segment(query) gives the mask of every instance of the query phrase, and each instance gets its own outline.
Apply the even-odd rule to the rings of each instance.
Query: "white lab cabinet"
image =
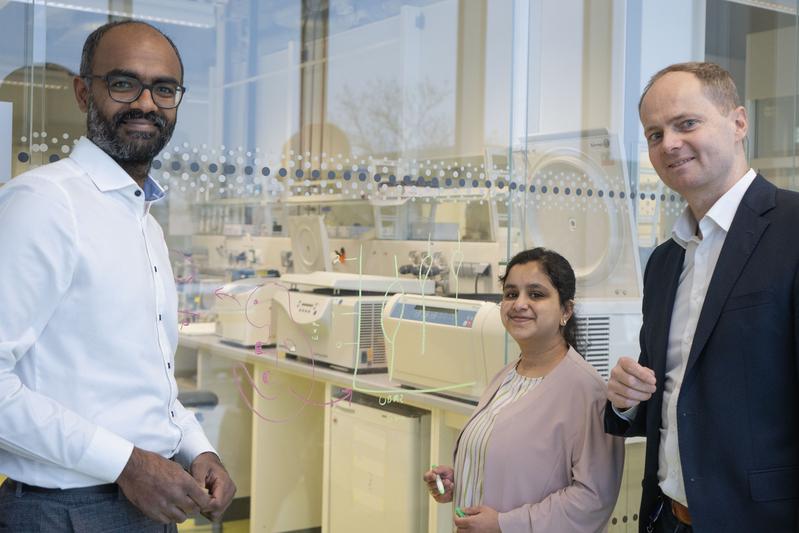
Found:
[[[430,446],[430,417],[428,411],[405,405],[393,403],[381,405],[386,400],[356,393],[351,404],[345,400],[335,403],[327,412],[329,418],[327,439],[329,448],[324,468],[329,486],[326,492],[328,516],[324,530],[328,533],[372,533],[377,530],[386,533],[416,533],[427,529],[429,496],[421,478],[422,473],[429,468]]]

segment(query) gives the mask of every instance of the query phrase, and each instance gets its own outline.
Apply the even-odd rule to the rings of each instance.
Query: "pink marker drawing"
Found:
[[[281,419],[271,418],[266,416],[255,409],[252,403],[247,397],[241,385],[241,378],[238,373],[238,369],[234,366],[233,372],[239,395],[243,402],[251,412],[264,421],[272,423],[286,423],[298,417],[307,406],[307,403],[301,404],[298,410],[291,416]],[[263,394],[253,381],[245,365],[239,364],[253,390],[262,398],[266,400],[274,400],[278,397],[268,397]]]
[[[180,251],[176,252],[172,250],[169,250],[170,256],[174,254],[178,254],[182,256],[183,265],[185,265],[190,272],[187,276],[183,277],[176,277],[174,282],[178,285],[186,284],[190,283],[194,280],[194,276],[191,272],[193,265],[192,254],[187,252]]]
[[[277,396],[267,396],[262,392],[254,381],[248,370],[244,364],[239,363],[239,367],[234,367],[232,369],[235,382],[236,382],[242,397],[246,397],[241,388],[241,377],[239,374],[240,370],[244,375],[248,383],[258,395],[265,400],[273,400],[277,399]],[[268,383],[265,379],[263,383]],[[264,373],[268,375],[268,372]]]
[[[188,326],[192,321],[200,316],[199,313],[191,311],[178,310],[178,315],[184,315],[184,317],[181,321],[181,328],[184,326]]]
[[[221,300],[224,297],[230,298],[234,300],[239,306],[241,305],[237,298],[233,295],[232,295],[222,291],[224,287],[218,287],[218,288],[214,290],[214,292],[215,296]]]
[[[330,405],[331,406],[346,399],[351,406],[352,401],[353,389],[346,388],[342,390],[342,395],[339,397],[328,402],[315,402],[311,401],[307,398],[304,398],[291,389],[289,389],[296,397],[302,401],[307,405],[317,406],[321,407]]]

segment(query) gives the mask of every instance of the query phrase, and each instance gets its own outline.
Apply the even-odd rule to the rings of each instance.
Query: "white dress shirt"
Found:
[[[176,399],[178,390],[173,373],[178,334],[177,297],[167,249],[160,226],[149,212],[150,204],[164,195],[159,186],[149,177],[143,191],[121,167],[85,137],[78,142],[69,158],[29,171],[0,188],[0,454],[0,472],[21,482],[44,487],[69,488],[115,482],[128,460],[134,446],[176,459],[186,466],[201,452],[214,451],[197,421]]]
[[[667,497],[688,506],[683,477],[678,442],[677,403],[697,324],[710,282],[729,229],[742,198],[757,175],[751,168],[745,175],[718,200],[698,223],[687,205],[675,224],[672,233],[673,240],[686,250],[673,308],[668,340],[665,381],[661,417],[658,478],[660,488]],[[624,418],[632,421],[637,411],[637,406],[623,412],[615,411]]]

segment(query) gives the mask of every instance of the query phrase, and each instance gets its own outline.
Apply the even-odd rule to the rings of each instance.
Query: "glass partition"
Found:
[[[214,388],[231,416],[217,420],[215,438],[223,455],[235,453],[242,508],[236,513],[255,530],[287,531],[323,527],[335,531],[330,491],[343,490],[330,472],[330,426],[338,394],[358,398],[371,407],[405,403],[426,412],[403,413],[421,423],[419,464],[448,460],[452,442],[491,372],[517,356],[498,319],[499,278],[510,255],[527,248],[545,245],[565,255],[578,274],[578,315],[586,357],[604,377],[618,356],[637,354],[643,266],[654,247],[670,238],[672,225],[685,206],[679,195],[662,185],[650,163],[638,118],[638,99],[651,74],[672,62],[712,60],[732,71],[751,120],[747,149],[751,164],[779,186],[796,189],[799,129],[796,2],[706,0],[669,2],[553,0],[150,0],[57,2],[13,0],[0,3],[0,103],[11,103],[11,176],[67,156],[87,122],[74,103],[73,84],[84,39],[93,29],[112,19],[136,18],[154,24],[174,40],[184,59],[186,93],[172,140],[152,164],[152,175],[168,192],[152,211],[164,229],[179,293],[182,355],[186,360],[184,387]],[[366,477],[382,472],[376,458],[389,444],[355,424],[355,449],[343,458]],[[438,336],[434,319],[388,315],[388,309],[428,309],[414,292],[436,299],[434,316],[465,317],[456,337]],[[441,353],[440,373],[467,376],[454,386],[407,367],[404,353]],[[388,504],[390,490],[380,487],[352,489],[352,514]],[[450,531],[450,509],[428,505],[426,498],[412,509],[424,516],[422,530]],[[298,476],[264,457],[295,446]],[[313,369],[299,381],[279,378],[284,360]],[[375,368],[385,379],[382,390],[358,374]],[[240,428],[241,439],[226,440],[221,423]],[[479,347],[483,351],[457,360],[447,356]],[[219,357],[220,339],[238,350]],[[264,484],[272,471],[283,492]],[[291,321],[291,333],[281,332],[280,319]],[[428,403],[442,398],[467,407]],[[320,378],[321,368],[342,378]]]

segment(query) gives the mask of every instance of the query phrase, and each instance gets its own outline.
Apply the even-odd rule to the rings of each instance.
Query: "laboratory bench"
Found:
[[[244,348],[223,343],[218,336],[181,333],[176,360],[176,376],[182,390],[195,388],[214,392],[219,399],[218,407],[208,412],[198,411],[198,416],[238,486],[237,497],[250,497],[250,532],[336,531],[331,526],[331,502],[336,494],[331,492],[336,485],[330,476],[331,446],[327,444],[337,417],[332,411],[346,411],[352,396],[372,397],[374,406],[384,406],[387,413],[398,404],[429,413],[429,434],[424,435],[425,443],[429,442],[429,456],[422,457],[416,476],[425,501],[422,507],[411,507],[410,502],[398,501],[384,502],[364,499],[368,505],[386,505],[401,509],[420,509],[426,516],[426,531],[444,533],[452,532],[452,504],[436,504],[422,486],[421,473],[432,464],[452,464],[452,452],[457,435],[474,409],[472,403],[406,389],[390,381],[386,373],[357,375],[279,356],[274,348]],[[609,532],[638,531],[637,515],[643,466],[643,439],[628,440],[622,488],[609,528]],[[374,494],[390,490],[380,486]],[[360,462],[374,459],[363,457]]]

